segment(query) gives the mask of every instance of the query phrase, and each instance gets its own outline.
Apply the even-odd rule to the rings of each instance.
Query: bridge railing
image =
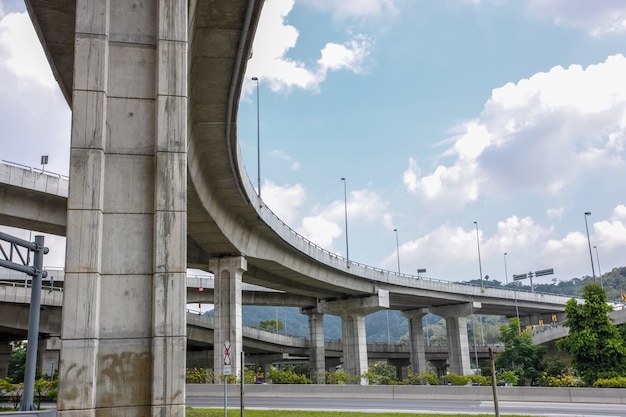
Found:
[[[58,195],[67,197],[69,190],[69,176],[47,171],[43,169],[32,167],[4,160],[0,160],[0,164],[8,167],[0,172],[0,177],[6,176],[5,181],[9,184],[16,184],[30,187],[35,190],[42,191]],[[33,176],[30,178],[23,178],[24,171],[34,174],[38,174],[38,176]],[[15,167],[22,171],[16,173]]]

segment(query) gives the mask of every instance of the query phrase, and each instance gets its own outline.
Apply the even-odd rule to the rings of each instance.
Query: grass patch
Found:
[[[252,410],[246,409],[244,414],[248,417],[274,417],[278,415],[282,417],[432,417],[434,414],[424,414],[385,412],[346,412],[324,411],[309,411],[287,410]],[[214,409],[186,408],[186,417],[224,417],[224,408]],[[461,417],[493,417],[493,414],[437,414],[438,416]],[[228,417],[240,417],[240,409],[228,409],[227,414]],[[515,416],[518,417],[526,417],[524,416]]]

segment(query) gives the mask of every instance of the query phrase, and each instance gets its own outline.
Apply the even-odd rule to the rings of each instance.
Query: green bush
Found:
[[[580,387],[585,385],[582,379],[574,375],[568,374],[563,374],[565,375],[551,376],[548,375],[544,377],[545,385],[551,387]]]
[[[483,386],[487,386],[491,385],[491,378],[486,376],[480,375],[469,375],[468,378],[471,383],[476,384]]]
[[[208,372],[206,369],[198,368],[190,368],[192,369],[186,368],[186,383],[196,383],[201,384],[212,383],[214,380],[214,375],[212,372]]]
[[[614,377],[612,378],[600,378],[594,382],[593,386],[600,388],[626,388],[626,377]]]
[[[269,377],[273,384],[311,384],[311,380],[306,376],[301,374],[297,374],[290,370],[279,370],[275,368],[272,368],[269,373]]]
[[[497,381],[505,383],[507,385],[517,385],[519,381],[519,377],[514,370],[500,370],[497,374]]]
[[[443,379],[443,380],[452,385],[461,386],[467,385],[468,384],[470,380],[469,376],[467,376],[459,375],[454,373],[450,373],[441,378]]]
[[[342,370],[337,370],[333,372],[330,372],[326,371],[325,376],[326,384],[333,384],[344,385],[348,382],[349,376]]]
[[[439,379],[437,375],[431,372],[424,372],[420,374],[416,374],[409,370],[408,377],[405,381],[406,384],[415,385],[439,385],[440,383]]]

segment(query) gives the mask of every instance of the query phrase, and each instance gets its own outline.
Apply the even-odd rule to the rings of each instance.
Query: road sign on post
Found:
[[[231,365],[231,360],[230,351],[231,345],[230,341],[226,341],[224,344],[224,365]]]

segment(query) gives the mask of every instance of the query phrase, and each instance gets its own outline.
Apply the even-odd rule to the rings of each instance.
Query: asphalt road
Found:
[[[245,408],[249,409],[302,410],[347,411],[385,411],[432,414],[452,414],[456,413],[475,414],[494,414],[494,404],[490,401],[449,401],[427,400],[370,399],[312,398],[252,397],[244,399]],[[507,402],[499,402],[499,414],[509,414],[557,417],[626,417],[626,405],[565,403],[525,402]],[[224,408],[223,397],[208,397],[202,398],[187,398],[186,404],[191,407],[206,408]],[[229,398],[228,408],[239,408],[239,399]]]

